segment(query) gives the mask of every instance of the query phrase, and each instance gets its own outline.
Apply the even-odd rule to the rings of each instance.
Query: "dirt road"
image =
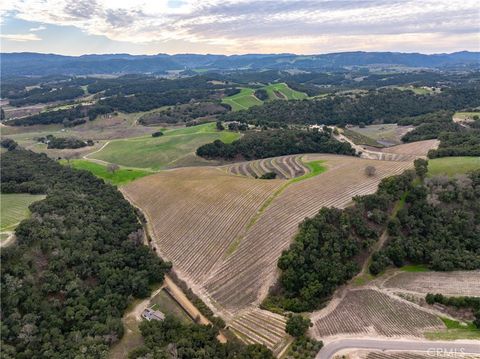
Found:
[[[452,342],[430,341],[425,340],[419,341],[409,341],[399,340],[379,339],[375,340],[365,339],[342,339],[325,345],[317,354],[316,359],[332,359],[336,353],[350,349],[365,349],[380,350],[384,351],[388,350],[403,351],[420,351],[425,352],[434,357],[439,353],[446,354],[480,354],[480,341],[456,341]]]

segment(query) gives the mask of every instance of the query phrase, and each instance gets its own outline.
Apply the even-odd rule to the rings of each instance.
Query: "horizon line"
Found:
[[[96,56],[120,55],[135,56],[149,56],[151,57],[164,55],[165,56],[187,55],[208,56],[223,56],[227,57],[238,56],[274,56],[272,55],[281,56],[281,55],[288,56],[316,56],[336,54],[357,53],[381,53],[404,54],[413,54],[430,56],[439,55],[449,55],[466,52],[469,53],[480,53],[480,50],[464,50],[448,52],[437,52],[433,53],[413,52],[391,51],[373,51],[354,50],[350,51],[341,51],[320,53],[302,54],[284,52],[278,53],[248,53],[228,54],[230,55],[219,53],[191,53],[187,52],[171,53],[143,54],[133,54],[124,52],[114,53],[86,53],[79,55],[72,55],[57,53],[52,53],[29,51],[20,51],[6,52],[0,51],[0,55],[9,54],[30,54],[49,55],[69,57]]]

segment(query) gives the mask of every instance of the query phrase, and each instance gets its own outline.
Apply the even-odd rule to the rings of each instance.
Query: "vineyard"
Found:
[[[253,344],[258,343],[263,344],[277,354],[283,349],[288,342],[288,337],[285,332],[286,318],[280,315],[260,309],[253,308],[238,314],[230,323],[229,328],[243,341],[248,344]]]
[[[383,286],[390,289],[401,290],[424,294],[431,293],[440,293],[445,295],[458,296],[480,296],[480,271],[455,271],[453,272],[401,272],[386,280]]]
[[[237,163],[225,166],[228,173],[256,178],[261,176],[266,173],[271,172],[276,173],[277,178],[288,179],[295,178],[305,174],[310,170],[301,162],[302,155],[290,155],[288,156],[284,156]]]
[[[429,150],[433,149],[438,147],[439,141],[437,140],[424,140],[426,141],[421,141],[404,144],[399,145],[391,147],[379,149],[375,149],[375,151],[366,150],[362,152],[361,158],[392,161],[412,161],[416,158],[426,156]]]
[[[166,171],[135,181],[124,187],[124,193],[145,212],[150,219],[155,238],[162,256],[174,263],[177,272],[197,284],[201,283],[216,263],[226,256],[229,249],[264,200],[278,187],[285,182],[280,180],[261,181],[227,174],[223,171],[215,168],[199,167],[200,168],[180,169]]]
[[[405,169],[410,167],[410,162],[379,161],[367,160],[351,157],[328,155],[304,155],[305,162],[324,160],[328,171],[312,178],[295,183],[285,189],[265,210],[255,223],[251,224],[245,235],[240,241],[237,249],[212,271],[204,286],[210,297],[229,311],[235,311],[253,303],[259,304],[276,278],[277,270],[277,261],[282,251],[288,247],[297,230],[299,224],[304,218],[313,216],[321,208],[325,206],[345,207],[351,202],[352,196],[373,193],[382,177],[400,173]],[[364,168],[369,165],[375,166],[377,170],[377,176],[369,177],[364,174]]]
[[[135,181],[122,188],[127,197],[145,213],[151,226],[157,250],[162,257],[173,262],[175,271],[217,314],[221,315],[236,334],[247,343],[263,343],[275,351],[281,350],[287,337],[284,332],[285,318],[256,308],[263,299],[278,275],[277,261],[283,250],[289,247],[301,221],[314,215],[324,206],[347,207],[354,196],[374,193],[382,178],[401,173],[412,166],[411,161],[380,161],[347,156],[316,154],[307,154],[266,159],[220,167],[180,168],[161,172]],[[405,326],[417,318],[418,322],[426,322],[428,327],[442,325],[434,316],[420,312],[414,307],[413,316],[401,319],[393,328],[393,334],[405,332]],[[260,180],[252,178],[273,169],[281,169],[284,179]],[[310,178],[304,163],[321,162],[326,171]],[[391,310],[411,308],[402,302],[393,300],[386,296],[390,301]],[[374,166],[377,173],[369,177],[365,172],[366,166]],[[375,331],[388,331],[380,320]],[[303,174],[302,180],[286,180]],[[366,322],[376,318],[365,318]]]
[[[315,338],[319,339],[340,334],[361,335],[378,335],[391,337],[398,336],[421,336],[425,331],[445,328],[442,321],[434,315],[419,309],[413,304],[392,297],[379,291],[371,289],[360,289],[358,290],[350,290],[334,310],[324,316],[317,315],[314,321],[314,326],[311,331]]]

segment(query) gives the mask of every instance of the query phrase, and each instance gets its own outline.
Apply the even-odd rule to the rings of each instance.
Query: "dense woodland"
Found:
[[[249,160],[301,153],[313,153],[318,152],[351,155],[355,155],[355,150],[351,148],[350,144],[344,142],[340,142],[334,139],[329,129],[323,131],[313,130],[309,131],[288,129],[280,129],[278,130],[268,130],[247,132],[243,137],[235,141],[230,144],[226,144],[219,140],[213,142],[202,146],[197,149],[197,155],[210,159],[224,159],[226,160],[239,159]]]
[[[419,264],[424,264],[435,270],[448,271],[458,269],[472,270],[480,268],[480,171],[476,171],[467,176],[462,176],[452,179],[441,176],[425,179],[422,185],[413,187],[406,195],[405,204],[388,224],[388,232],[389,238],[383,249],[374,255],[370,270],[374,274],[381,272],[385,267],[392,265],[401,266],[408,263]]]
[[[174,317],[167,315],[164,321],[145,321],[141,323],[140,328],[144,341],[144,345],[136,349],[129,354],[129,359],[153,358],[166,359],[171,358],[194,359],[202,358],[207,359],[211,358],[220,359],[274,359],[273,353],[264,346],[258,344],[245,346],[234,340],[230,340],[225,344],[221,344],[216,338],[218,331],[210,326],[204,326],[196,324],[184,324]]]
[[[95,119],[100,115],[107,114],[113,112],[113,108],[111,106],[99,104],[94,104],[96,105],[86,106],[81,105],[73,108],[42,112],[38,114],[30,116],[9,120],[8,124],[12,126],[26,126],[54,124],[62,124],[66,127],[71,127],[79,125]]]
[[[81,171],[62,166],[43,155],[17,148],[1,154],[2,193],[47,193],[47,198],[30,206],[31,217],[21,222],[16,230],[17,244],[1,250],[1,286],[2,358],[94,358],[105,357],[110,346],[123,336],[122,314],[134,297],[145,297],[149,295],[151,284],[162,282],[164,273],[171,267],[160,260],[158,256],[142,243],[142,230],[134,209],[113,186],[107,184],[86,171]]]
[[[438,137],[440,143],[438,148],[428,152],[428,157],[433,158],[455,156],[480,156],[480,121],[476,121],[478,127],[469,129],[461,127],[457,132],[448,132],[440,133]]]
[[[411,117],[442,110],[458,110],[463,108],[480,106],[480,87],[465,87],[463,88],[446,88],[440,94],[432,95],[418,95],[410,91],[402,91],[393,89],[373,90],[365,94],[347,95],[337,95],[315,100],[287,101],[275,101],[267,102],[261,106],[254,106],[247,110],[229,113],[221,116],[221,121],[239,121],[261,126],[279,122],[291,124],[311,124],[342,125],[351,124],[394,123],[405,117]]]
[[[263,304],[267,309],[281,308],[286,310],[299,312],[313,310],[329,297],[337,287],[352,278],[359,270],[361,263],[369,249],[378,239],[388,220],[389,215],[395,202],[410,185],[414,176],[411,171],[406,171],[404,174],[387,178],[382,181],[376,194],[354,198],[354,205],[343,210],[335,208],[322,208],[317,215],[304,221],[300,226],[300,230],[289,249],[283,252],[278,262],[278,266],[281,271],[278,288],[272,288],[271,294]]]
[[[163,110],[147,113],[140,118],[139,122],[144,125],[169,124],[184,123],[203,118],[211,120],[212,116],[227,112],[229,110],[224,106],[219,103],[209,102],[200,102],[196,103],[192,103],[174,106]]]
[[[40,103],[44,103],[56,101],[68,100],[76,98],[84,95],[84,91],[81,88],[77,87],[66,86],[57,88],[53,88],[48,86],[44,86],[42,87],[37,87],[27,91],[18,93],[14,95],[10,95],[10,99],[9,104],[16,107],[27,105]]]

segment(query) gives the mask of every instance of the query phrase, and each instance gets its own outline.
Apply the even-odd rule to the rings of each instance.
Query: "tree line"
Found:
[[[66,127],[73,127],[87,122],[87,119],[91,121],[97,118],[97,116],[107,114],[114,111],[113,107],[103,104],[96,104],[94,105],[81,105],[73,107],[73,108],[42,112],[38,114],[15,119],[8,121],[8,125],[15,126],[30,126],[37,125],[58,124],[62,124]]]
[[[30,205],[31,217],[22,221],[16,229],[17,243],[1,251],[1,292],[2,358],[41,358],[106,357],[110,346],[119,340],[123,334],[122,314],[134,298],[144,298],[150,294],[150,285],[163,282],[164,273],[171,267],[143,244],[143,232],[134,209],[116,188],[94,177],[91,173],[60,165],[43,154],[39,154],[16,147],[1,155],[2,193],[46,193],[46,199]]]
[[[401,266],[409,263],[426,265],[433,270],[445,271],[458,270],[471,270],[480,268],[480,233],[477,229],[480,224],[480,171],[475,171],[467,175],[461,176],[451,179],[444,176],[440,176],[424,179],[422,184],[411,188],[406,195],[404,205],[388,223],[388,239],[384,247],[378,252],[374,254],[370,269],[371,274],[377,274],[390,265]]]
[[[220,343],[216,338],[218,331],[211,326],[206,326],[195,324],[184,324],[173,316],[167,315],[164,321],[145,321],[140,324],[140,329],[144,342],[142,346],[129,353],[129,359],[154,358],[172,358],[193,359],[202,358],[231,359],[273,359],[275,358],[271,351],[264,346],[259,344],[245,345],[241,343],[233,338],[224,344]]]
[[[269,126],[273,123],[302,124],[319,124],[343,126],[349,124],[357,125],[362,122],[366,124],[379,123],[395,123],[406,117],[416,116],[442,110],[453,110],[480,106],[480,87],[465,87],[447,88],[439,94],[433,95],[418,95],[410,91],[404,91],[392,89],[371,90],[364,94],[343,95],[337,94],[318,99],[267,102],[261,106],[255,106],[245,110],[229,113],[219,117],[223,121],[238,121],[261,126],[265,125]]]
[[[249,160],[301,153],[332,153],[350,155],[354,155],[355,151],[348,143],[340,142],[334,139],[329,129],[325,128],[324,131],[313,130],[309,131],[292,129],[286,129],[255,131],[248,132],[241,138],[229,144],[217,140],[212,143],[201,146],[196,151],[197,155],[208,159],[243,160]]]

